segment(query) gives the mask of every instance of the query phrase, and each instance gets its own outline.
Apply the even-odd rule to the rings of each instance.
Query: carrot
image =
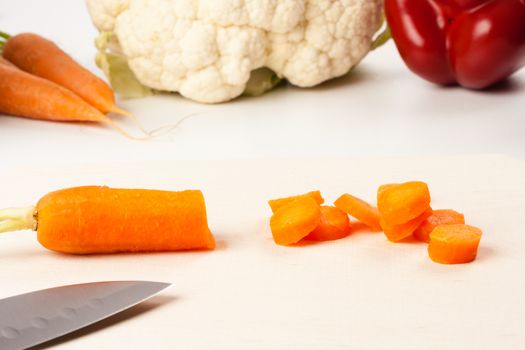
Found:
[[[290,245],[298,242],[309,234],[319,225],[321,218],[321,212],[319,204],[312,198],[308,196],[302,196],[277,210],[272,216],[270,220],[270,226],[273,238],[276,243],[280,245]]]
[[[48,80],[36,76],[23,71],[11,63],[0,57],[0,113],[41,120],[68,122],[95,122],[108,125],[130,139],[144,139],[130,135],[116,124],[112,120],[69,90]]]
[[[408,182],[382,188],[378,193],[377,203],[379,212],[385,222],[389,225],[395,225],[405,223],[419,216],[429,208],[430,202],[430,195],[428,187],[424,182]]]
[[[458,224],[465,224],[465,220],[464,215],[453,210],[449,209],[444,209],[440,210],[436,210],[425,220],[421,224],[414,233],[414,237],[419,240],[425,242],[429,242],[429,236],[435,227],[439,225]]]
[[[120,109],[116,106],[115,97],[110,87],[102,80],[80,65],[54,43],[38,35],[31,33],[23,33],[11,37],[7,37],[7,41],[3,44],[3,56],[21,69],[29,73],[51,81],[72,91],[98,110],[104,114],[111,112],[128,115],[129,113]]]
[[[177,192],[135,189],[113,189],[106,187],[86,186],[60,190],[47,194],[39,200],[36,206],[17,210],[0,210],[0,232],[22,229],[36,229],[39,242],[48,249],[64,253],[83,254],[133,252],[171,251],[195,249],[213,249],[216,243],[208,227],[204,198],[198,190]]]
[[[320,191],[313,191],[304,194],[293,196],[283,198],[275,199],[268,201],[268,203],[270,206],[273,213],[274,213],[281,208],[287,205],[300,198],[307,196],[307,197],[311,197],[313,199],[320,205],[324,203],[324,199],[321,194]]]
[[[0,55],[0,66],[2,66],[2,65],[7,67],[16,68],[16,66],[2,57]]]
[[[368,203],[356,197],[349,194],[343,194],[334,203],[336,207],[340,209],[347,214],[355,218],[359,221],[365,224],[374,230],[381,231],[380,220],[379,210]]]
[[[348,216],[344,211],[332,206],[320,206],[321,216],[318,226],[309,234],[304,239],[319,241],[335,240],[343,238],[347,236],[351,233],[351,228]]]
[[[0,113],[8,114],[37,119],[62,121],[107,122],[108,118],[92,106],[70,91],[54,83],[27,73],[17,68],[2,58],[0,64]]]
[[[395,186],[400,185],[396,183],[390,183],[388,184],[384,184],[379,186],[378,190],[378,194],[384,191],[385,190],[386,190]]]
[[[451,225],[439,225],[431,232],[428,250],[429,257],[435,262],[445,264],[458,264],[472,262],[476,257],[478,248],[482,233],[480,229],[472,226],[461,224],[453,224]]]
[[[405,223],[401,224],[391,225],[386,222],[381,217],[381,224],[383,231],[388,239],[392,242],[398,242],[412,235],[416,229],[420,226],[422,222],[426,220],[432,213],[432,209],[428,208],[428,209],[417,217]]]

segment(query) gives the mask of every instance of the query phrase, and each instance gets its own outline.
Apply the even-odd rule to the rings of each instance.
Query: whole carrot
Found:
[[[9,62],[0,57],[0,113],[13,115],[36,119],[60,121],[77,121],[110,123],[108,118],[103,114],[72,92],[52,82],[27,73],[19,69]]]
[[[33,33],[24,33],[9,37],[4,32],[3,37],[7,39],[3,45],[3,57],[13,63],[21,69],[25,71],[56,83],[72,91],[82,98],[101,112],[105,114],[111,112],[128,115],[129,113],[117,107],[114,94],[111,88],[102,80],[80,65],[70,56],[62,50],[53,42]]]
[[[146,137],[139,137],[131,135],[98,110],[71,91],[48,80],[36,76],[23,71],[0,56],[0,114],[7,114],[34,119],[67,122],[95,122],[108,125],[129,139],[141,140],[150,136],[144,131]]]
[[[19,209],[9,209],[0,211],[0,232],[21,229],[36,229],[39,242],[46,248],[65,253],[82,254],[133,252],[173,251],[195,249],[213,249],[216,245],[208,226],[204,198],[200,191],[194,190],[177,192],[139,189],[116,189],[94,186],[84,186],[51,192],[40,199],[35,207]]]

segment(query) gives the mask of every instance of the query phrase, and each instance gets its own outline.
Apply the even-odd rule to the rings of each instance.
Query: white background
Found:
[[[49,252],[38,244],[34,233],[25,232],[1,235],[0,250],[2,297],[57,285],[101,280],[146,279],[174,282],[174,287],[160,296],[114,318],[49,344],[64,349],[160,348],[201,349],[218,348],[241,349],[322,349],[327,348],[412,349],[433,348],[446,349],[519,349],[524,343],[525,293],[522,220],[524,210],[525,164],[506,157],[479,155],[452,158],[448,155],[471,153],[501,153],[525,159],[525,70],[504,86],[489,92],[472,92],[457,88],[438,88],[412,75],[404,66],[391,43],[368,56],[355,74],[307,91],[285,86],[260,98],[244,98],[223,105],[199,105],[172,94],[121,103],[149,128],[170,124],[198,112],[167,137],[140,142],[127,140],[111,129],[90,125],[54,123],[0,116],[0,207],[28,205],[52,189],[83,184],[105,184],[116,187],[201,188],[206,196],[210,226],[219,244],[217,250],[208,254],[197,252],[181,254],[143,254],[79,257]],[[371,200],[377,184],[402,181],[408,177],[431,183],[434,208],[452,207],[465,213],[468,222],[484,230],[478,258],[473,264],[446,266],[429,261],[424,244],[390,244],[381,233],[354,232],[348,239],[297,248],[275,246],[269,231],[266,199],[320,188],[329,203],[346,191]],[[0,29],[13,33],[32,30],[52,39],[83,64],[100,74],[94,64],[94,30],[82,0],[0,0]],[[231,159],[231,162],[169,162],[178,159]],[[260,158],[296,158],[309,159],[285,161]],[[116,162],[104,167],[90,164]],[[390,155],[416,157],[392,159]],[[318,158],[342,157],[337,161]]]
[[[109,128],[87,125],[44,122],[1,116],[0,121],[0,166],[78,162],[105,162],[135,160],[270,158],[281,157],[328,157],[339,156],[460,154],[469,153],[500,153],[525,158],[525,74],[523,70],[501,88],[488,92],[474,92],[456,88],[440,88],[422,81],[407,70],[398,56],[393,43],[370,54],[354,74],[309,90],[283,87],[260,98],[245,98],[223,105],[203,105],[188,101],[177,95],[157,96],[141,100],[125,101],[120,104],[135,114],[148,129],[171,124],[190,114],[198,113],[167,136],[142,142],[127,140]],[[94,63],[96,32],[87,13],[85,2],[78,0],[29,0],[11,1],[3,0],[0,9],[0,29],[11,33],[34,31],[52,39],[89,69],[100,74]]]

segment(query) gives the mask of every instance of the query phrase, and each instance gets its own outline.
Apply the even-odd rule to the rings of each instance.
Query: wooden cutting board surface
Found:
[[[77,185],[97,185],[175,190],[201,188],[206,198],[210,226],[219,244],[214,252],[81,256],[69,256],[48,251],[38,245],[34,232],[20,232],[0,235],[0,298],[58,285],[105,280],[153,280],[171,282],[173,287],[160,295],[126,312],[49,344],[52,348],[77,349],[351,349],[521,349],[525,343],[525,228],[525,162],[493,154],[451,157],[312,159],[131,163],[57,166],[48,169],[28,167],[13,169],[0,175],[1,186],[0,207],[31,205],[47,191]],[[378,184],[421,179],[429,184],[433,198],[432,208],[453,208],[464,213],[468,222],[484,230],[477,261],[470,264],[450,266],[435,264],[428,258],[425,243],[392,244],[381,234],[360,230],[342,240],[298,247],[280,247],[273,243],[270,232],[268,199],[320,189],[330,205],[342,193],[349,192],[373,202]]]

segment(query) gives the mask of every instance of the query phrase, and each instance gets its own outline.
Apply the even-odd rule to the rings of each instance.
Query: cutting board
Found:
[[[0,207],[30,205],[48,191],[75,185],[100,185],[177,190],[193,188],[202,189],[206,199],[210,226],[218,242],[217,250],[209,252],[79,256],[65,255],[48,251],[40,247],[33,232],[19,232],[0,235],[0,298],[56,285],[104,280],[140,279],[172,282],[173,287],[159,296],[115,317],[49,344],[53,347],[68,349],[460,349],[521,349],[525,343],[525,236],[523,226],[525,210],[525,163],[496,154],[450,157],[315,159],[248,160],[244,161],[184,161],[56,166],[48,169],[28,167],[13,169],[0,175],[1,190]],[[270,239],[268,199],[320,189],[330,204],[342,193],[348,192],[373,201],[378,184],[410,180],[425,180],[430,186],[434,208],[453,208],[463,212],[468,222],[484,230],[477,260],[471,264],[448,266],[434,263],[428,258],[425,243],[389,243],[382,233],[373,233],[361,228],[345,239],[296,247],[279,247]]]

